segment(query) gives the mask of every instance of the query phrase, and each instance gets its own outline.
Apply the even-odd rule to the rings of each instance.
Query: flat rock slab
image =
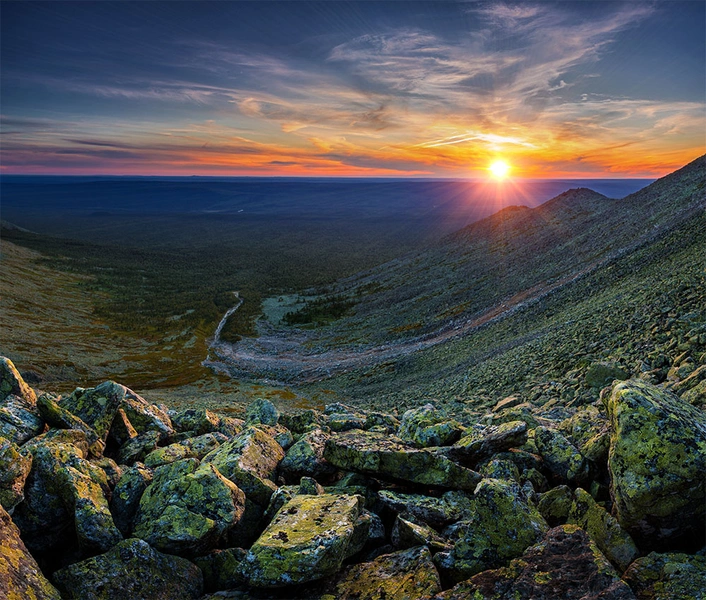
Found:
[[[62,591],[64,600],[192,600],[200,597],[203,590],[203,578],[199,568],[185,559],[160,553],[152,548],[143,540],[131,539],[121,542],[108,552],[71,565],[56,572],[53,578]]]
[[[347,568],[330,587],[330,593],[322,595],[320,600],[419,600],[431,597],[441,591],[440,579],[432,561],[428,548],[422,546],[381,556],[370,562],[355,565]]]
[[[326,494],[317,496],[295,496],[279,510],[272,522],[253,545],[243,562],[244,573],[251,586],[268,588],[281,587],[313,581],[332,575],[340,569],[343,560],[347,557],[350,543],[353,539],[363,502],[361,497],[347,495]]]
[[[634,594],[582,529],[572,525],[566,525],[551,529],[540,543],[529,548],[521,558],[514,560],[506,567],[482,572],[437,596],[434,600],[557,600],[635,600]]]
[[[333,436],[327,441],[323,457],[332,464],[342,469],[388,477],[403,481],[438,487],[473,491],[481,479],[481,475],[469,469],[464,468],[445,457],[431,450],[414,448],[387,434],[356,430]]]

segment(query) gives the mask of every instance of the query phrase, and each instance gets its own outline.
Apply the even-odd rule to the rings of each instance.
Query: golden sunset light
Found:
[[[491,174],[495,179],[500,180],[505,179],[508,175],[510,170],[510,166],[505,161],[501,160],[496,160],[489,166],[489,170]]]

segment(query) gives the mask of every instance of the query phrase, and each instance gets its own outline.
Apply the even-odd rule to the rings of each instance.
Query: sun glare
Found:
[[[489,170],[494,178],[500,180],[505,179],[508,175],[510,167],[506,162],[501,160],[496,160],[489,166]]]

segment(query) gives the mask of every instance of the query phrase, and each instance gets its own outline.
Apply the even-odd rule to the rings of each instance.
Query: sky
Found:
[[[0,173],[75,174],[449,177],[485,177],[493,160],[506,160],[514,177],[660,177],[706,152],[706,1],[442,2],[61,2],[16,2],[0,1]]]

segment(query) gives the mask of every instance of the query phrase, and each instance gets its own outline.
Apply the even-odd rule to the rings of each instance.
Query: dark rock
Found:
[[[32,599],[37,600],[61,600],[60,594],[44,576],[40,570],[35,560],[28,551],[20,537],[20,532],[6,511],[0,505],[0,597],[10,600]]]
[[[643,600],[703,600],[706,596],[706,557],[677,553],[659,554],[654,552],[645,557],[639,558],[633,562],[623,575],[623,579],[629,584],[639,599]]]
[[[134,521],[142,495],[152,479],[152,471],[139,463],[124,471],[113,492],[110,505],[115,524],[125,537],[129,537],[132,532]]]
[[[118,451],[118,461],[120,464],[131,465],[136,462],[142,462],[148,454],[155,450],[159,441],[161,436],[159,432],[153,431],[148,431],[128,440]]]
[[[482,572],[451,589],[436,596],[435,600],[546,600],[635,600],[635,596],[583,530],[573,525],[564,525],[550,530],[542,542],[529,548],[521,558],[513,560],[507,567]]]
[[[10,393],[0,403],[0,436],[20,445],[40,434],[45,428],[45,423],[39,414],[35,398],[31,402],[25,398]]]
[[[590,473],[590,464],[586,459],[573,445],[566,437],[556,430],[540,426],[535,429],[535,441],[537,449],[552,477],[558,483],[580,484],[588,480]]]
[[[277,425],[280,416],[280,412],[271,401],[263,399],[257,399],[248,406],[246,410],[246,424],[250,425],[259,424],[274,426]]]
[[[61,429],[70,429],[83,431],[89,444],[89,451],[94,456],[101,456],[105,448],[105,440],[98,436],[96,432],[80,418],[76,416],[64,407],[59,405],[51,395],[46,393],[40,395],[37,400],[37,405],[40,415],[49,426]]]
[[[482,477],[478,473],[462,467],[445,457],[430,450],[411,448],[395,437],[386,434],[361,431],[351,431],[332,437],[327,441],[323,457],[334,465],[343,469],[389,477],[399,480],[439,487],[466,490],[473,490]]]
[[[595,389],[599,390],[604,387],[611,384],[614,380],[627,380],[631,375],[621,367],[615,364],[607,363],[595,363],[587,369],[585,376],[585,381],[586,385]]]
[[[448,451],[446,455],[465,464],[474,464],[503,451],[522,446],[527,440],[527,424],[523,421],[510,421],[502,424],[472,430],[454,444]]]
[[[449,419],[444,413],[438,410],[430,403],[418,408],[407,410],[403,415],[397,434],[400,439],[416,447],[421,448],[436,446],[446,446],[452,444],[460,438],[464,429],[457,421]]]
[[[15,444],[7,439],[0,437],[0,505],[11,514],[16,506],[24,500],[24,488],[26,479],[30,472],[32,464],[32,457],[29,452],[23,451]]]
[[[243,573],[242,563],[247,553],[243,548],[216,549],[205,555],[193,558],[193,562],[202,572],[204,580],[204,588],[206,592],[214,592],[220,590],[226,590],[246,583]]]
[[[54,573],[53,579],[62,592],[64,600],[188,600],[200,598],[203,590],[203,578],[200,569],[185,559],[161,553],[153,549],[144,541],[137,539],[130,539],[121,542],[107,553],[73,564]]]

